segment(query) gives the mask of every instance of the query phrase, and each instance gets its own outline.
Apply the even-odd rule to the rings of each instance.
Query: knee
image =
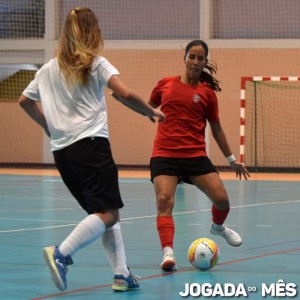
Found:
[[[228,201],[229,200],[225,201],[215,202],[214,205],[220,210],[224,211],[230,208],[230,205]]]
[[[230,208],[230,204],[229,201],[227,194],[221,194],[223,195],[219,195],[219,197],[215,197],[212,202],[213,202],[214,205],[220,210],[226,210]]]
[[[161,211],[172,210],[174,205],[174,199],[170,194],[162,192],[157,195],[157,207],[158,211]]]
[[[95,214],[102,220],[106,227],[106,229],[110,228],[116,224],[119,220],[119,210],[113,209],[115,210],[109,210],[101,212],[96,212]]]

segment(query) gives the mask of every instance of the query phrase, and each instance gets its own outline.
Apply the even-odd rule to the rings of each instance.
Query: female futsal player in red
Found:
[[[240,235],[224,225],[226,219],[230,209],[228,195],[215,167],[207,156],[205,141],[205,129],[207,120],[212,130],[212,134],[219,147],[238,177],[247,179],[249,174],[244,165],[236,160],[231,150],[220,122],[216,92],[221,91],[218,80],[212,75],[216,72],[216,66],[208,61],[208,45],[201,40],[193,40],[186,46],[184,58],[186,70],[183,76],[166,77],[160,80],[152,92],[149,103],[154,108],[160,107],[166,116],[166,121],[158,124],[157,134],[154,143],[150,166],[151,172],[151,179],[154,185],[157,204],[157,228],[163,252],[162,271],[176,271],[176,262],[173,252],[173,244],[175,229],[172,213],[175,201],[175,195],[177,184],[181,181],[195,185],[198,189],[205,193],[212,203],[212,220],[210,232],[215,235],[221,235],[231,246],[239,246],[243,243]]]

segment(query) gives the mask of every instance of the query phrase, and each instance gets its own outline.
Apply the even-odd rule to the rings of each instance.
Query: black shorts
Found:
[[[85,138],[61,150],[54,151],[53,153],[56,165],[61,175],[63,181],[71,193],[76,199],[83,209],[89,214],[97,212],[102,212],[108,209],[118,209],[124,206],[120,194],[118,178],[118,171],[112,156],[109,139],[98,137],[92,138]]]
[[[192,176],[204,175],[209,173],[218,172],[208,157],[181,158],[152,157],[150,162],[151,178],[152,183],[154,178],[159,175],[163,175],[178,176],[178,182],[183,182],[187,183],[192,184],[189,178]]]

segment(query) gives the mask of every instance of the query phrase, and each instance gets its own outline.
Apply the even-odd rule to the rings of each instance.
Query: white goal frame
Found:
[[[241,82],[240,103],[240,161],[244,163],[245,161],[245,128],[246,122],[245,118],[246,100],[246,91],[245,87],[247,81],[269,81],[273,82],[286,81],[300,81],[300,77],[294,76],[262,76],[244,76],[246,77],[241,77]]]

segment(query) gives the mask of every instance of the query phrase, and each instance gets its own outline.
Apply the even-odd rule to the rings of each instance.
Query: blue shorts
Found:
[[[57,168],[65,184],[71,193],[76,199],[83,209],[89,214],[97,212],[103,212],[109,209],[118,209],[124,206],[120,194],[118,178],[118,171],[112,156],[109,140],[101,137],[83,138],[82,139],[63,149],[59,150],[53,152],[54,157]]]
[[[190,177],[195,176],[204,175],[210,173],[217,172],[216,168],[208,157],[200,156],[202,157],[186,158],[177,158],[155,157],[151,158],[150,164],[151,176],[152,183],[155,176],[161,175],[178,176],[178,183],[183,182],[187,183],[192,184]]]

